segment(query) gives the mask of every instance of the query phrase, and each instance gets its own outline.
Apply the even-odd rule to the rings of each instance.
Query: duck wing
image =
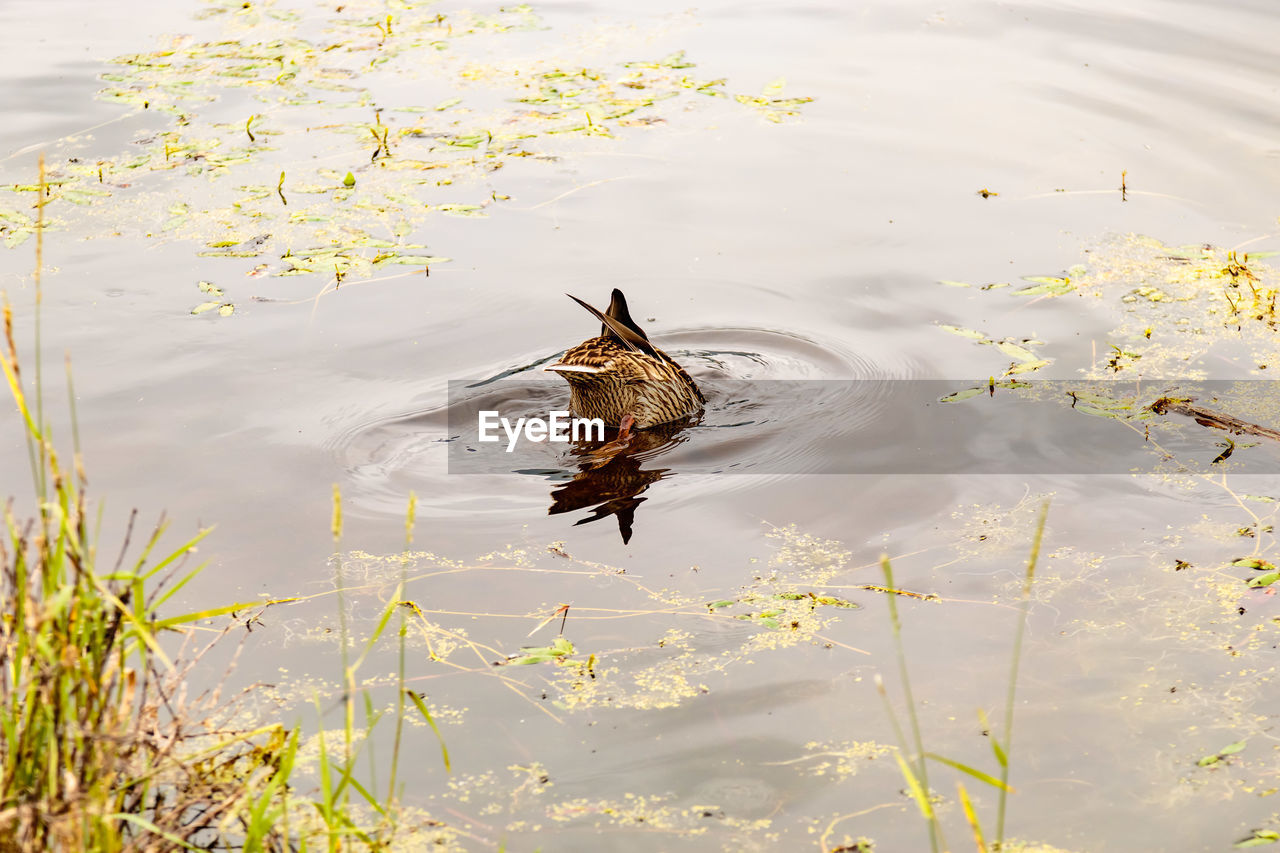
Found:
[[[620,342],[628,349],[632,351],[645,353],[656,358],[663,358],[660,353],[630,316],[623,296],[620,290],[614,289],[608,313],[602,312],[584,301],[570,294],[565,294],[602,321],[602,337],[610,337]]]

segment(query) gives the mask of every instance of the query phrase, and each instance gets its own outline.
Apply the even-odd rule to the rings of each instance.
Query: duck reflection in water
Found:
[[[642,469],[640,463],[673,442],[677,433],[700,415],[706,400],[695,382],[676,361],[655,346],[630,314],[624,294],[615,287],[607,310],[602,312],[576,297],[569,297],[601,321],[600,335],[570,349],[557,361],[544,369],[560,374],[571,386],[570,410],[580,418],[598,418],[619,429],[616,439],[600,447],[583,441],[571,452],[581,460],[573,480],[553,490],[550,515],[594,506],[595,513],[578,524],[616,515],[624,543],[631,539],[635,510],[644,499],[638,495],[667,474],[670,469]]]
[[[576,526],[614,516],[624,543],[629,543],[632,536],[636,509],[647,499],[641,496],[651,485],[673,473],[671,468],[641,467],[665,449],[685,440],[678,434],[695,420],[691,417],[678,421],[632,432],[624,446],[617,446],[617,439],[602,446],[600,442],[576,441],[569,452],[576,461],[579,469],[570,480],[555,487],[551,492],[552,502],[547,514],[554,515],[586,509],[593,510],[592,514],[577,521]]]

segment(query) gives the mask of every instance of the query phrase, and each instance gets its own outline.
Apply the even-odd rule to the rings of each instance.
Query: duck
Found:
[[[603,312],[571,294],[566,294],[601,321],[601,334],[567,350],[556,362],[543,369],[561,375],[570,385],[570,413],[579,418],[600,418],[606,425],[619,428],[619,441],[625,441],[633,429],[644,429],[694,416],[701,412],[706,402],[704,395],[690,375],[672,358],[653,344],[645,332],[631,316],[624,293],[614,287],[608,309]]]

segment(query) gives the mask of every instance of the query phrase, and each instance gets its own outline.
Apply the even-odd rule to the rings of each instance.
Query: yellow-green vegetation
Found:
[[[471,561],[451,560],[423,550],[383,555],[349,551],[337,562],[334,581],[351,613],[397,609],[407,615],[404,642],[412,654],[409,676],[414,683],[447,677],[457,693],[471,695],[484,683],[501,696],[518,695],[530,715],[577,732],[612,715],[672,713],[729,689],[734,712],[742,715],[803,701],[817,715],[829,688],[826,678],[792,684],[785,695],[749,686],[757,666],[783,666],[815,654],[842,667],[871,660],[846,641],[874,599],[908,600],[923,608],[947,607],[945,597],[865,576],[877,564],[853,565],[848,548],[789,526],[767,530],[776,547],[770,557],[739,566],[739,584],[708,598],[703,573],[692,567],[664,586],[614,566],[577,558],[559,541],[544,548],[508,547]],[[917,750],[869,741],[828,739],[802,743],[783,737],[767,759],[737,763],[741,776],[716,775],[694,789],[672,791],[630,781],[597,796],[563,793],[558,785],[565,756],[532,747],[537,763],[458,773],[433,800],[445,808],[483,816],[490,832],[536,835],[576,828],[618,837],[642,830],[734,849],[791,847],[819,831],[822,850],[872,849],[872,839],[856,835],[863,814],[885,808],[905,813],[911,802],[874,783],[873,805],[835,814],[809,806],[806,797],[836,786],[860,802],[868,796],[866,770],[888,781],[898,757]],[[959,512],[955,537],[937,548],[903,556],[904,563],[945,566],[981,555],[1006,561],[1023,548],[1036,523],[1033,501],[1011,508],[967,508]],[[376,665],[344,688],[303,680],[291,689],[292,674],[282,673],[277,685],[280,703],[299,702],[312,689],[329,698],[390,685]],[[930,760],[1006,791],[1011,721],[1006,713],[993,769],[986,773],[928,751]],[[504,588],[506,600],[532,602],[527,610],[495,610],[475,602],[475,581]],[[392,650],[390,634],[375,643],[353,618],[350,647],[372,649],[368,661],[386,660]],[[453,708],[432,703],[432,716],[454,724],[480,726],[483,708]],[[1034,599],[1025,580],[1015,589],[994,589],[990,606],[1027,608]],[[290,631],[290,642],[336,642],[336,633],[304,615],[310,631]],[[848,707],[832,707],[830,720],[809,717],[816,730],[851,726]],[[958,819],[955,801],[933,796],[933,820],[947,810]],[[731,758],[709,745],[707,763]],[[1007,841],[1003,849],[1054,850]],[[509,647],[478,638],[516,637]],[[549,591],[576,602],[568,607],[548,597]],[[451,594],[450,582],[471,578]]]
[[[1280,275],[1264,261],[1272,252],[1249,253],[1203,245],[1174,247],[1144,236],[1117,236],[1090,252],[1090,264],[1073,267],[1063,278],[1032,277],[1042,284],[1010,293],[1082,300],[1116,317],[1119,324],[1103,340],[1094,342],[1091,363],[1080,367],[1081,379],[1030,382],[1012,375],[1033,373],[1054,362],[1033,351],[1043,340],[993,339],[981,331],[940,323],[945,331],[997,349],[1015,360],[995,373],[988,384],[961,389],[943,398],[944,402],[955,403],[1009,390],[1036,403],[1050,402],[1065,409],[1064,418],[1081,415],[1110,419],[1142,436],[1157,470],[1189,466],[1202,473],[1217,472],[1247,461],[1238,452],[1275,438],[1280,419],[1280,391],[1274,383],[1245,380],[1208,382],[1211,362],[1226,365],[1237,373],[1265,379],[1279,362],[1274,305],[1280,286]],[[1189,459],[1167,449],[1173,441],[1185,441],[1194,434],[1213,450]],[[962,282],[942,282],[949,286],[971,286]]]
[[[45,412],[39,328],[45,185],[42,159],[33,227],[36,238],[36,354],[33,382],[24,382],[9,303],[4,301],[0,367],[21,423],[32,474],[33,510],[26,518],[11,498],[4,508],[5,534],[0,545],[0,851],[84,850],[89,851],[144,850],[234,839],[266,849],[287,844],[288,832],[277,827],[294,741],[281,725],[233,726],[234,702],[223,702],[217,689],[193,695],[186,680],[222,631],[201,642],[193,624],[231,611],[234,607],[165,616],[160,611],[201,569],[181,569],[207,531],[203,530],[166,554],[159,547],[167,525],[161,520],[139,548],[130,550],[137,515],[130,516],[118,556],[101,566],[78,441],[71,453],[54,445]],[[187,639],[177,649],[162,636],[177,630]],[[74,391],[70,392],[74,438]]]
[[[501,170],[523,163],[553,163],[575,144],[596,144],[683,120],[690,101],[744,105],[772,123],[793,115],[811,98],[786,96],[782,79],[756,93],[733,93],[726,80],[703,78],[682,51],[657,59],[601,60],[629,47],[600,50],[588,38],[529,56],[495,59],[483,45],[506,34],[545,29],[534,9],[522,4],[483,14],[437,4],[355,2],[303,4],[295,9],[269,0],[251,3],[211,3],[204,16],[222,22],[222,36],[208,41],[180,35],[151,51],[115,57],[98,97],[131,109],[121,119],[154,113],[168,117],[167,128],[135,138],[127,151],[100,157],[71,156],[50,168],[47,227],[73,226],[95,236],[132,235],[191,242],[201,258],[262,259],[250,277],[320,275],[334,288],[345,280],[420,274],[451,259],[415,238],[431,216],[485,217],[494,205],[510,201]],[[30,209],[35,185],[0,184],[0,242],[9,247],[21,246],[35,231]],[[229,287],[193,305],[193,312],[229,317],[244,289]],[[388,81],[414,81],[431,96],[420,102],[405,102]],[[524,209],[547,199],[519,200]]]
[[[5,534],[0,545],[0,853],[232,848],[277,851],[312,848],[386,850],[395,841],[448,847],[453,833],[397,801],[396,774],[403,725],[411,712],[440,734],[422,696],[403,687],[403,639],[394,713],[395,735],[387,792],[371,792],[352,776],[362,745],[384,714],[372,714],[367,692],[354,689],[354,675],[364,657],[351,661],[343,645],[344,726],[335,732],[319,731],[300,745],[299,730],[250,714],[244,693],[223,699],[223,684],[208,673],[208,652],[235,627],[251,628],[268,602],[231,604],[195,612],[163,614],[204,566],[183,567],[210,530],[206,528],[167,553],[160,546],[168,526],[162,519],[135,550],[136,512],[129,518],[117,557],[100,565],[97,530],[78,444],[70,366],[67,372],[73,452],[56,447],[45,409],[40,340],[44,173],[41,159],[36,212],[35,377],[25,382],[9,302],[4,300],[0,367],[21,423],[31,467],[35,507],[25,518],[11,498],[4,509]],[[395,614],[393,601],[369,641],[376,642]],[[365,726],[355,727],[355,702],[365,699]],[[299,778],[315,785],[315,793],[298,793]],[[334,540],[341,532],[340,506],[335,503]],[[405,527],[411,541],[413,501]],[[450,762],[441,740],[445,769]]]
[[[848,571],[848,552],[833,541],[818,539],[788,527],[768,531],[781,548],[731,595],[712,600],[680,589],[654,587],[612,567],[568,555],[558,543],[547,550],[556,560],[551,568],[534,562],[539,555],[523,550],[494,553],[469,564],[423,551],[383,556],[353,551],[342,558],[342,585],[347,601],[384,608],[400,585],[400,572],[407,567],[404,584],[413,585],[460,572],[487,574],[508,587],[551,572],[575,588],[605,577],[640,594],[649,604],[620,612],[582,600],[563,612],[554,601],[518,615],[535,621],[534,637],[551,634],[563,626],[563,635],[520,648],[502,648],[472,639],[462,620],[497,615],[468,608],[464,602],[405,601],[407,642],[433,662],[457,671],[496,678],[523,694],[532,706],[550,714],[604,707],[646,709],[673,708],[707,691],[705,680],[726,672],[758,655],[803,645],[848,646],[822,633],[861,606],[850,599],[850,591],[881,588],[871,585],[832,585],[833,579]],[[625,649],[584,649],[571,640],[576,625],[623,618],[644,627],[648,639]],[[516,665],[555,663],[555,667],[537,681],[549,681],[552,712],[537,696],[544,687],[524,685]],[[718,652],[709,655],[692,628],[709,625],[721,638]],[[316,627],[293,636],[294,641],[337,642],[331,632]]]
[[[1013,752],[1012,738],[1016,692],[1026,625],[1049,505],[1045,500],[1038,516],[1021,591],[1018,622],[1012,644],[1011,659],[1001,732],[990,731],[991,748],[998,767],[999,778],[968,765],[926,750],[915,699],[912,692],[907,659],[902,640],[902,628],[895,595],[887,595],[901,687],[906,705],[906,717],[910,724],[910,739],[905,733],[879,676],[877,686],[895,731],[900,750],[895,756],[910,793],[928,827],[931,850],[948,850],[928,776],[928,762],[932,761],[956,770],[998,790],[998,800],[993,850],[1005,850],[1005,824],[1010,768]],[[989,849],[983,827],[963,782],[957,782],[958,797],[973,837],[974,846],[981,853]],[[880,559],[887,587],[895,589],[891,560],[887,555]],[[980,715],[985,730],[993,729],[982,710]]]
[[[0,544],[0,794],[0,851],[84,850],[97,851],[154,849],[157,843],[180,846],[204,840],[253,838],[267,848],[280,848],[289,833],[276,826],[293,746],[288,730],[278,725],[231,725],[236,703],[220,700],[218,690],[193,695],[187,681],[221,631],[202,641],[192,626],[233,608],[163,616],[164,605],[200,571],[181,567],[209,531],[205,529],[165,554],[159,546],[168,525],[161,521],[132,552],[127,546],[137,530],[131,516],[119,556],[99,564],[97,539],[79,452],[69,457],[52,443],[38,384],[33,396],[24,387],[8,303],[4,309],[5,346],[0,363],[24,428],[34,476],[36,509],[25,519],[11,500],[5,507],[5,538]],[[188,640],[176,648],[163,635],[180,630]]]
[[[1091,249],[1088,265],[1073,268],[1058,287],[1032,295],[1079,300],[1085,308],[1115,318],[1115,327],[1093,347],[1093,359],[1079,368],[1084,379],[1014,383],[994,378],[986,385],[955,392],[946,401],[980,400],[980,395],[1014,393],[1023,405],[1059,405],[1063,418],[1086,416],[1111,420],[1151,454],[1151,466],[1143,470],[1142,489],[1202,510],[1195,523],[1151,529],[1131,554],[1088,552],[1078,544],[1062,545],[1046,553],[1047,571],[1037,577],[1034,599],[1077,614],[1061,628],[1078,643],[1141,648],[1153,658],[1118,697],[1123,719],[1187,731],[1187,741],[1170,749],[1152,745],[1131,765],[1150,769],[1132,779],[1136,786],[1150,786],[1149,802],[1167,808],[1218,800],[1271,796],[1280,790],[1273,750],[1259,747],[1271,720],[1265,699],[1278,674],[1271,658],[1280,628],[1271,608],[1277,580],[1276,499],[1262,478],[1239,479],[1241,474],[1269,473],[1280,419],[1280,390],[1265,380],[1278,365],[1276,302],[1280,276],[1266,259],[1274,254],[1202,245],[1170,246],[1149,237],[1122,234]],[[1238,849],[1275,844],[1280,816],[1272,815],[1235,842]],[[994,342],[984,334],[949,325],[946,330],[988,345]],[[978,534],[985,543],[1008,526],[992,523]],[[1207,381],[1223,369],[1252,379]],[[1193,655],[1202,663],[1189,671],[1177,663]],[[987,545],[971,548],[976,557]]]
[[[1211,350],[1246,351],[1251,362],[1237,360],[1235,364],[1264,379],[1266,370],[1277,367],[1275,303],[1280,289],[1280,274],[1266,262],[1275,252],[1249,252],[1206,245],[1169,246],[1153,238],[1133,234],[1116,236],[1090,251],[1088,264],[1074,266],[1062,277],[1032,276],[1025,279],[1035,284],[1007,292],[1019,296],[1084,298],[1119,317],[1119,323],[1099,347],[1084,376],[1091,379],[1158,378],[1189,380],[1208,378],[1205,360]],[[1053,362],[1036,356],[1028,347],[1043,345],[1043,341],[995,340],[980,331],[943,324],[942,329],[995,347],[1015,360],[1001,375],[1029,372]],[[998,292],[1009,284],[1001,282],[977,286],[977,290]],[[975,287],[966,282],[942,281],[946,287]]]
[[[855,582],[848,549],[789,527],[769,531],[778,546],[769,560],[747,564],[741,585],[715,596],[652,585],[619,569],[574,557],[558,542],[543,551],[505,549],[468,564],[412,550],[413,504],[406,520],[406,551],[394,555],[337,554],[333,565],[341,631],[290,636],[338,643],[343,663],[339,683],[281,675],[282,684],[254,691],[254,703],[182,704],[180,687],[202,658],[166,655],[167,636],[219,611],[162,618],[157,610],[192,572],[163,587],[159,579],[194,542],[149,565],[94,573],[82,480],[64,474],[45,432],[33,433],[33,453],[46,459],[52,498],[26,534],[9,513],[10,539],[5,591],[21,588],[3,637],[13,679],[4,683],[5,767],[17,769],[0,812],[16,832],[13,849],[147,849],[157,838],[241,844],[247,849],[416,849],[467,850],[468,832],[436,817],[448,807],[481,817],[499,833],[532,836],[566,827],[623,833],[643,830],[733,846],[790,844],[821,830],[823,849],[872,849],[869,839],[845,835],[856,815],[807,814],[793,792],[843,784],[898,751],[876,742],[849,740],[784,741],[774,760],[743,766],[743,776],[717,776],[683,792],[635,790],[592,797],[557,794],[554,773],[538,761],[450,778],[434,812],[402,801],[395,765],[406,738],[442,738],[435,722],[464,722],[466,711],[432,703],[406,684],[437,672],[493,681],[548,718],[672,708],[724,685],[727,677],[766,657],[824,650],[858,651],[834,635],[864,597],[942,599],[886,583]],[[566,610],[549,601],[522,614],[473,610],[441,593],[447,577],[488,573],[544,591],[548,574],[581,602]],[[958,554],[982,532],[985,547],[1007,552],[1026,518],[994,509],[965,515],[970,525],[953,544]],[[563,632],[531,650],[497,647],[471,639],[486,622],[507,623],[521,616],[539,632]],[[255,721],[309,707],[331,708],[337,699],[343,721],[308,733]],[[370,783],[356,779],[378,727],[395,726],[392,764]],[[4,362],[21,409],[38,423],[22,394],[13,343]],[[634,628],[623,645],[595,640],[596,626],[622,624]],[[374,626],[346,619],[347,610],[372,604],[381,615]],[[342,532],[341,504],[334,501],[334,543]],[[34,689],[43,700],[38,713],[26,702]],[[396,672],[381,666],[388,652],[398,657]],[[874,807],[902,809],[907,803],[893,798]],[[735,704],[777,701],[764,693]],[[586,601],[602,584],[608,587],[597,603]],[[39,751],[20,751],[10,744],[40,744]],[[633,601],[620,607],[617,594],[629,590]]]
[[[1004,355],[1014,359],[1001,375],[1006,376],[1031,372],[1047,365],[1051,362],[1040,357],[1030,348],[1044,345],[1042,341],[1027,338],[1016,340],[1008,338],[1000,339],[993,339],[980,331],[949,324],[939,324],[940,328],[957,335],[993,347]]]
[[[1114,353],[1106,353],[1092,367],[1091,378],[1123,377],[1138,370],[1147,378],[1197,379],[1209,376],[1205,360],[1212,350],[1244,351],[1247,355],[1234,363],[1265,379],[1268,368],[1277,366],[1275,300],[1280,287],[1280,275],[1266,261],[1274,252],[1253,253],[1204,245],[1168,246],[1150,237],[1129,235],[1115,238],[1091,253],[1091,262],[1075,282],[1083,298],[1097,300],[1120,314],[1121,322],[1110,335]]]
[[[939,328],[983,345],[989,345],[1012,360],[999,374],[1002,378],[1022,374],[1032,373],[1051,364],[1052,360],[1042,356],[1034,348],[1043,346],[1045,342],[1031,338],[993,338],[981,331],[951,324],[939,324]],[[1052,297],[1071,292],[1078,287],[1074,280],[1084,273],[1084,266],[1072,267],[1066,276],[1028,276],[1023,279],[1031,284],[1009,290],[1011,294],[1021,297]],[[958,392],[945,398],[947,402],[957,402],[983,392],[983,387]],[[978,291],[991,291],[1014,287],[1010,282],[994,282],[977,286]],[[972,283],[943,279],[940,284],[950,287],[961,288],[975,287]],[[993,377],[992,384],[996,387],[1017,388],[1022,386],[1012,379],[997,383]]]

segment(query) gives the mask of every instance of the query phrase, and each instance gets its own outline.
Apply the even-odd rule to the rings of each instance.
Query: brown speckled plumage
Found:
[[[560,360],[545,369],[562,375],[571,387],[570,409],[575,416],[602,419],[607,425],[618,426],[628,413],[633,417],[637,428],[647,428],[696,414],[702,409],[705,399],[691,377],[669,356],[654,346],[640,327],[629,315],[625,299],[620,290],[614,289],[609,309],[604,313],[571,296],[602,321],[601,335],[569,349]]]

